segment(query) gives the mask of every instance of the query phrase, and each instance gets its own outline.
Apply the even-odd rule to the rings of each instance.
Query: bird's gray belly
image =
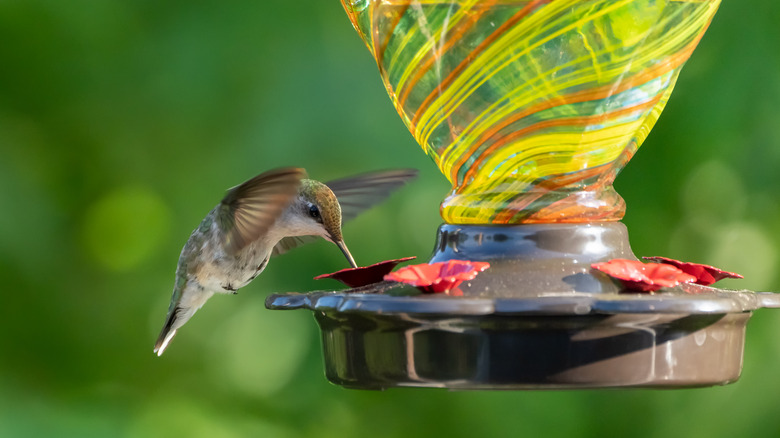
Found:
[[[261,258],[253,257],[255,253],[248,253],[244,257],[226,258],[216,258],[207,263],[202,264],[197,271],[198,282],[207,289],[214,292],[228,293],[232,293],[251,282],[267,265],[269,257]]]
[[[245,260],[235,264],[233,272],[228,277],[226,282],[222,284],[222,288],[228,291],[235,291],[247,285],[263,271],[268,263],[269,257],[267,257],[261,261],[253,260]]]

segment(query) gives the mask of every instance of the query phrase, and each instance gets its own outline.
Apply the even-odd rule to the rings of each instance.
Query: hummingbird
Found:
[[[290,167],[267,171],[229,190],[220,203],[211,210],[192,233],[184,246],[178,261],[173,292],[165,322],[153,350],[158,356],[162,355],[177,332],[214,294],[233,294],[256,278],[266,267],[270,258],[320,237],[335,244],[341,251],[353,268],[357,266],[344,241],[341,228],[342,222],[354,218],[361,212],[385,199],[394,191],[416,177],[418,171],[411,169],[375,171],[325,183],[308,178],[305,169]]]

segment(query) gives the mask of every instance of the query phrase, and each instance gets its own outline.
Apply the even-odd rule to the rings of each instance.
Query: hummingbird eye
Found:
[[[309,213],[311,217],[319,222],[321,222],[321,217],[319,209],[316,205],[311,205],[309,208]]]

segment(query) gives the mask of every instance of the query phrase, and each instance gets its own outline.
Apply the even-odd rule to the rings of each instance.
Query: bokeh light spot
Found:
[[[444,184],[429,184],[421,183],[405,193],[402,199],[402,204],[399,210],[397,227],[400,231],[399,237],[406,247],[410,247],[422,254],[431,250],[435,243],[436,231],[443,221],[439,213],[439,204],[444,199],[448,187]]]
[[[688,219],[694,222],[697,227],[710,228],[726,221],[732,221],[740,217],[745,211],[747,197],[743,182],[733,168],[718,161],[708,161],[698,166],[691,172],[686,181],[680,195],[683,210]]]
[[[206,350],[210,358],[213,371],[218,377],[231,383],[236,389],[255,396],[267,397],[284,387],[293,378],[303,362],[312,340],[312,333],[314,329],[310,316],[300,312],[283,312],[266,310],[261,300],[254,300],[250,303],[245,303],[242,308],[214,332],[211,350]]]
[[[290,431],[273,424],[257,418],[237,418],[217,409],[179,398],[164,397],[155,399],[147,403],[144,409],[131,425],[126,436],[130,437],[147,438],[161,437],[222,438],[227,438],[251,436],[274,438],[288,438],[293,436]]]
[[[83,243],[90,255],[103,266],[111,270],[120,271],[131,269],[152,255],[166,237],[170,223],[170,213],[164,202],[154,193],[143,187],[128,186],[119,188],[107,194],[88,207],[84,217],[82,232]]]
[[[744,275],[744,280],[724,280],[718,283],[718,287],[760,290],[765,290],[772,287],[776,270],[777,254],[772,237],[758,226],[750,223],[742,222],[737,222],[724,225],[721,232],[717,236],[713,236],[714,242],[711,259],[713,265]]]

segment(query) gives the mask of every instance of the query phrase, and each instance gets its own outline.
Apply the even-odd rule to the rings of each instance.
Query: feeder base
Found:
[[[617,387],[642,387],[665,388],[696,387],[728,384],[738,379],[741,371],[745,328],[751,312],[733,314],[691,315],[665,314],[554,316],[529,316],[518,318],[509,316],[425,317],[317,313],[316,318],[321,328],[327,378],[332,382],[349,388],[378,389],[407,386],[458,389],[569,389]]]
[[[780,294],[746,291],[732,291],[687,283],[653,293],[627,293],[605,275],[590,269],[591,264],[615,258],[634,258],[624,225],[616,222],[581,224],[544,224],[513,226],[441,225],[432,261],[456,259],[490,262],[491,268],[459,286],[463,295],[423,294],[413,288],[387,281],[344,291],[269,295],[265,305],[270,309],[310,309],[321,327],[326,375],[331,382],[351,388],[376,389],[407,386],[458,389],[554,389],[647,387],[656,388],[698,387],[727,384],[737,380],[741,371],[746,324],[755,309],[780,306]]]

